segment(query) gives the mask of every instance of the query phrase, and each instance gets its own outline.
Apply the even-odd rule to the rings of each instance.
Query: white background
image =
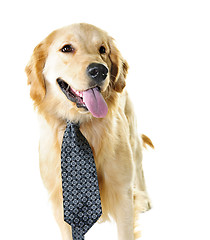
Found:
[[[56,240],[61,239],[59,230],[53,218],[47,194],[40,179],[38,161],[38,124],[29,95],[24,68],[28,61],[34,47],[54,29],[76,22],[88,22],[104,29],[116,39],[118,47],[131,66],[127,80],[128,89],[132,97],[138,118],[140,132],[144,133],[152,139],[156,149],[144,152],[144,168],[148,189],[153,205],[152,211],[140,215],[140,227],[142,231],[142,240],[160,239],[165,240],[195,240],[199,239],[206,240],[210,239],[209,225],[210,221],[210,166],[209,140],[210,132],[210,116],[209,112],[210,98],[209,88],[210,72],[210,5],[208,0],[166,0],[114,1],[82,0],[68,1],[46,1],[42,0],[30,1],[17,0],[19,1],[1,1],[0,8],[0,41],[1,77],[0,100],[1,122],[0,126],[1,140],[0,190],[0,239],[5,240],[19,239],[24,240],[47,239]],[[117,240],[115,224],[101,224],[93,227],[87,235],[86,240],[104,239]]]

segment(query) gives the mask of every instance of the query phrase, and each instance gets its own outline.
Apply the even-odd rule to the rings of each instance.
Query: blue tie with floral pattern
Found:
[[[63,197],[64,219],[67,223],[71,225],[72,229],[72,234],[73,240],[84,240],[84,236],[86,233],[101,216],[102,212],[99,188],[97,175],[96,168],[92,151],[90,146],[88,142],[81,132],[80,133],[79,125],[69,121],[67,121],[66,129],[64,133],[61,151],[61,163],[62,181]]]

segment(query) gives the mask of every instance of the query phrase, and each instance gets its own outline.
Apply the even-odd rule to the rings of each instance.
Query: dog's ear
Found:
[[[45,80],[43,75],[43,71],[48,53],[49,48],[53,41],[57,32],[58,31],[54,31],[46,37],[41,43],[36,46],[29,62],[25,69],[28,79],[28,84],[31,85],[30,91],[30,95],[32,99],[33,99],[36,106],[40,104],[43,100],[45,96],[46,92]]]
[[[111,70],[111,80],[113,89],[118,92],[121,93],[126,85],[126,83],[125,81],[129,66],[128,65],[127,61],[123,59],[119,51],[113,41],[113,39],[111,39],[109,43],[111,51],[110,49]]]
[[[46,93],[45,82],[43,74],[43,70],[45,63],[47,55],[47,51],[45,47],[46,47],[44,42],[42,42],[36,46],[34,50],[30,60],[28,64],[25,69],[28,79],[28,84],[31,85],[30,90],[30,95],[33,100],[34,100],[35,104],[35,105],[39,105],[42,101],[45,96]]]

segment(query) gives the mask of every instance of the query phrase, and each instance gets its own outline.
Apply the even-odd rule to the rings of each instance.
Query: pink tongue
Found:
[[[93,116],[97,118],[101,118],[105,117],[108,111],[108,108],[106,103],[103,97],[97,87],[94,88],[90,89],[89,89],[83,92],[83,100],[86,105],[86,106],[90,112],[91,112]]]

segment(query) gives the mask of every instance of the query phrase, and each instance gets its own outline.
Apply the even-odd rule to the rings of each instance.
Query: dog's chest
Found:
[[[85,125],[80,127],[80,129],[82,133],[87,140],[92,150],[96,164],[97,166],[98,164],[98,163],[102,161],[103,155],[104,157],[105,151],[107,154],[107,145],[108,141],[107,140],[107,135],[108,129],[105,133],[104,128],[97,126],[89,126],[88,129]],[[54,135],[55,141],[57,141],[59,146],[59,151],[61,151],[62,142],[65,129],[65,126],[61,126]]]

